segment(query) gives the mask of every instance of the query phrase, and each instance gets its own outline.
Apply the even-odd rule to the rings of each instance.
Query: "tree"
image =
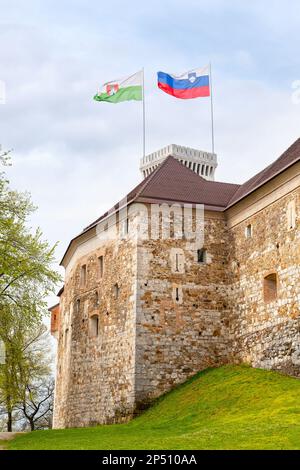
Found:
[[[21,411],[28,422],[31,430],[52,428],[53,401],[54,397],[54,379],[51,378],[46,381],[42,380],[31,385],[29,383],[26,387],[26,393],[22,405]]]
[[[53,268],[55,246],[50,247],[47,241],[42,240],[42,233],[39,228],[32,232],[28,226],[28,218],[35,209],[28,193],[20,193],[11,189],[4,173],[0,172],[0,339],[4,343],[6,355],[4,365],[0,366],[0,396],[5,405],[7,416],[7,430],[12,431],[13,411],[19,400],[20,365],[23,365],[26,338],[30,337],[41,323],[43,316],[48,313],[45,300],[46,296],[54,291],[60,277]],[[7,153],[0,156],[0,162],[4,165],[10,164]]]
[[[22,308],[27,317],[38,317],[42,312],[41,307],[45,307],[44,297],[52,292],[59,279],[58,274],[53,270],[52,265],[54,261],[54,253],[56,246],[50,247],[47,241],[42,240],[42,233],[39,228],[32,234],[27,225],[28,218],[35,209],[28,193],[22,193],[11,190],[3,172],[0,175],[0,307],[9,303]],[[1,157],[2,164],[8,164],[7,159]]]
[[[37,428],[41,429],[47,427],[52,420],[54,385],[54,380],[51,369],[52,357],[49,338],[49,334],[43,324],[34,331],[28,336],[24,334],[24,347],[22,357],[18,364],[17,381],[18,379],[18,402],[16,409],[20,410],[23,416],[27,421],[32,431]]]
[[[14,352],[13,354],[8,354],[2,373],[2,377],[5,381],[5,392],[10,391],[10,413],[9,420],[17,425],[19,429],[24,429],[28,427],[32,430],[37,429],[42,429],[50,426],[52,418],[54,385],[54,381],[51,368],[52,356],[49,338],[49,334],[45,325],[41,324],[39,326],[29,331],[15,329],[16,334],[12,337],[10,345]],[[7,400],[4,395],[2,402],[2,414],[8,415],[8,411]]]

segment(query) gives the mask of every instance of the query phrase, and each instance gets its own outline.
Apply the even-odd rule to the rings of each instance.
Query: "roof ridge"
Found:
[[[206,182],[209,180],[207,180],[193,171],[191,168],[189,168],[182,163],[176,158],[172,155],[168,155],[164,160],[154,171],[150,176],[149,180],[147,182],[141,189],[138,193],[137,195],[138,197],[141,193],[148,185],[154,178],[158,173],[158,170],[160,170],[172,159],[178,166],[182,167],[187,171],[191,173],[195,176],[199,178],[202,182]]]
[[[240,187],[241,188],[245,187],[253,182],[253,186],[248,189],[245,193],[240,195],[236,200],[235,197],[237,193],[238,193],[239,189],[234,193],[227,206],[228,208],[243,199],[269,181],[281,173],[294,164],[299,160],[300,156],[298,154],[294,157],[284,165],[278,168],[275,172],[264,179],[264,176],[268,174],[268,171],[276,166],[280,160],[283,160],[288,157],[291,152],[300,145],[300,137],[295,142],[288,147],[279,157],[257,173],[243,183]]]
[[[145,184],[141,186],[141,187],[134,197],[133,200],[134,201],[148,185],[152,180],[158,171],[160,169],[164,166],[166,162],[170,157],[175,158],[170,155],[163,161],[163,162],[159,164],[157,168],[151,173],[145,182]]]
[[[134,194],[132,198],[126,201],[126,205],[136,200],[144,189],[146,188],[157,172],[157,171],[163,167],[165,163],[169,158],[170,157],[175,158],[170,155],[163,161],[163,162],[159,164],[157,168],[149,175],[145,178],[145,180],[140,182],[136,187],[140,187],[138,191]],[[109,210],[106,212],[101,216],[85,227],[83,229],[81,233],[85,232],[97,224],[99,221],[110,213],[110,211],[119,210],[120,208],[120,203],[122,200],[117,203]],[[130,195],[132,191],[126,195],[128,196]]]

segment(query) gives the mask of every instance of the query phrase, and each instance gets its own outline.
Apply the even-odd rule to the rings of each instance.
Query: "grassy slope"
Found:
[[[121,425],[100,426],[94,428],[42,431],[33,432],[16,438],[7,445],[11,449],[179,449],[300,449],[300,380],[284,376],[277,373],[241,366],[226,366],[221,368],[208,370],[198,374],[183,385],[158,400],[154,406],[130,423]]]

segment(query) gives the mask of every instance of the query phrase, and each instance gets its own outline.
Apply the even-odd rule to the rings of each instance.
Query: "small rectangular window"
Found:
[[[98,257],[99,277],[101,278],[103,277],[104,267],[104,258],[105,257],[102,256]]]
[[[86,265],[84,265],[81,267],[80,276],[80,284],[82,287],[86,285],[86,278],[87,270]]]
[[[264,299],[265,303],[275,301],[277,298],[277,274],[275,273],[271,273],[273,274],[270,274],[264,278]]]
[[[207,262],[207,253],[206,249],[202,248],[203,249],[199,249],[197,252],[198,263],[203,263],[203,264]]]
[[[252,225],[250,224],[248,225],[247,226],[245,232],[246,239],[247,238],[251,238],[252,236]]]
[[[99,316],[97,315],[93,315],[89,320],[89,327],[90,337],[97,337],[99,333]]]
[[[176,272],[180,271],[179,270],[179,255],[180,254],[176,253]]]
[[[118,299],[119,297],[120,292],[120,288],[118,284],[115,284],[114,287],[114,295],[115,299]]]

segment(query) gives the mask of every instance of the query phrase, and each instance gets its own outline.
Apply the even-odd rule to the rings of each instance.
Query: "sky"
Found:
[[[215,148],[218,158],[217,180],[241,184],[274,160],[300,136],[300,100],[295,99],[295,89],[300,87],[300,1],[255,0],[244,2],[231,0],[137,1],[53,0],[0,0],[0,82],[5,85],[5,104],[0,104],[0,141],[3,150],[12,149],[12,166],[7,173],[14,189],[29,191],[38,210],[31,220],[32,227],[40,226],[46,239],[52,244],[58,241],[57,260],[61,259],[70,239],[124,196],[141,180],[139,161],[142,156],[142,107],[140,101],[115,104],[94,102],[93,97],[104,82],[129,75],[145,67],[146,154],[172,143],[211,151],[210,99],[178,100],[157,89],[156,72],[161,71],[178,74],[212,63],[215,122]]]

